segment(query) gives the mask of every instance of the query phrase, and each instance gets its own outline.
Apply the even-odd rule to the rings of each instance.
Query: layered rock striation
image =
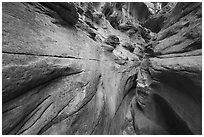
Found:
[[[2,128],[3,134],[40,135],[47,135],[80,134],[85,135],[98,134],[113,135],[120,134],[124,135],[147,134],[202,134],[202,38],[202,10],[201,3],[169,3],[163,4],[162,9],[157,14],[153,14],[144,3],[90,2],[90,3],[79,2],[35,3],[8,3],[2,3]],[[153,21],[161,23],[157,26],[152,25]]]

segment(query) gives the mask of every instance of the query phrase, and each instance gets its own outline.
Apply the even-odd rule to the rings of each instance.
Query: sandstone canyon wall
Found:
[[[144,3],[95,2],[45,3],[14,3],[3,2],[2,7],[2,130],[3,134],[37,135],[41,134],[46,135],[80,134],[85,135],[97,134],[102,135],[114,135],[118,134],[127,135],[180,134],[202,134],[202,7],[202,3],[169,3],[163,4],[162,9],[156,14],[152,14]]]

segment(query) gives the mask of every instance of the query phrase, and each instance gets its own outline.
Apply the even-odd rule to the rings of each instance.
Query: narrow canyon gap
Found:
[[[25,135],[108,135],[166,135],[202,134],[202,3],[188,2],[156,2],[152,3],[134,2],[46,2],[30,2],[26,3],[12,2],[2,2],[2,133],[12,135],[20,134]]]

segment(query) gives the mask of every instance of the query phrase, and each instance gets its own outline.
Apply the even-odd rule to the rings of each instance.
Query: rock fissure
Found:
[[[45,125],[38,133],[38,134],[42,134],[49,128],[53,125],[57,123],[57,122],[61,122],[59,121],[58,120],[59,115],[63,110],[64,109],[69,105],[72,100],[73,102],[74,96],[73,98],[69,100],[67,104],[56,114],[57,115],[53,117],[50,122]],[[66,119],[65,117],[64,119]]]
[[[21,53],[17,52],[19,53],[9,52],[5,52],[5,51],[1,53],[6,54],[21,55],[27,55],[32,56],[47,57],[62,58],[76,59],[87,60],[100,61],[102,60],[87,58],[88,59],[84,58],[77,57],[71,56],[66,56],[52,55],[42,55],[38,54],[26,53]],[[107,60],[103,60],[101,61],[105,61]]]
[[[34,125],[35,125],[35,124],[41,117],[45,112],[48,108],[49,110],[49,108],[53,103],[53,102],[49,104],[43,111],[40,115],[30,126],[25,129],[21,131],[19,131],[16,133],[20,135],[21,134],[30,128]],[[38,111],[37,110],[37,112],[38,112]]]

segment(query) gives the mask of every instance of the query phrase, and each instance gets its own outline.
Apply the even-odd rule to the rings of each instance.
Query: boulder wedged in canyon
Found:
[[[2,128],[3,134],[16,134],[29,135],[40,134],[47,135],[80,134],[84,135],[97,134],[120,134],[124,135],[147,134],[201,134],[202,126],[202,37],[201,29],[202,15],[200,3],[178,3],[163,15],[169,17],[161,23],[158,33],[151,32],[151,28],[145,28],[140,25],[149,19],[152,14],[144,3],[116,3],[79,2],[65,3],[61,2],[53,3],[2,3],[2,102]],[[174,18],[174,14],[179,15]]]

